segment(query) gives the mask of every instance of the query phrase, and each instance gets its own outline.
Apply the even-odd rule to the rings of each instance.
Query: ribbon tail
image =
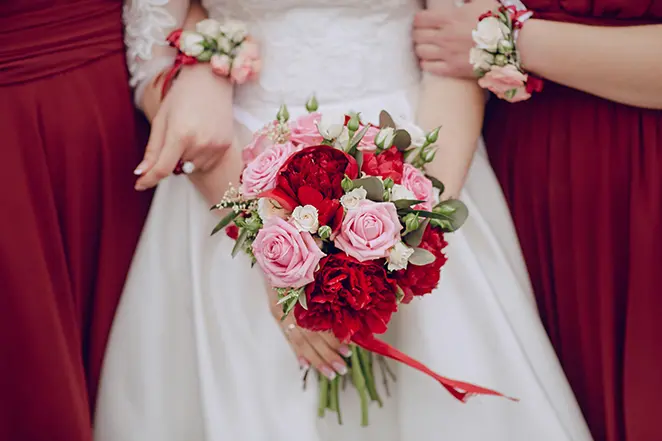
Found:
[[[472,384],[444,377],[436,373],[420,362],[394,348],[385,342],[375,338],[374,336],[359,336],[355,335],[352,339],[354,343],[367,350],[403,363],[433,378],[437,381],[452,395],[457,399],[464,402],[470,397],[474,395],[487,395],[503,397],[513,401],[518,401],[517,399],[508,397],[496,391]]]

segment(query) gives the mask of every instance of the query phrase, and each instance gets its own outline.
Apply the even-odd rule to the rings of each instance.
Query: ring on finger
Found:
[[[283,328],[284,333],[287,335],[288,335],[297,328],[296,324],[292,323],[289,324]]]
[[[184,174],[189,175],[193,173],[196,169],[196,168],[195,164],[191,161],[184,161],[180,160],[177,164],[173,172],[175,175]]]

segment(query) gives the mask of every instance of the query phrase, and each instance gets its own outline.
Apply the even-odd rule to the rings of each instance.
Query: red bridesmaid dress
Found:
[[[124,57],[120,0],[1,0],[0,5],[0,409],[0,441],[91,441],[91,416],[100,369],[111,322],[149,204],[149,195],[134,192],[132,170],[141,158],[141,143],[136,135],[136,114],[132,105]]]
[[[494,99],[489,103],[484,134],[492,163],[509,203],[532,280],[542,318],[596,441],[662,441],[661,402],[662,394],[662,240],[659,235],[662,227],[662,111],[637,108],[619,104],[547,81],[544,91],[524,103],[512,104]],[[662,23],[662,0],[523,0],[537,18],[609,26]],[[662,41],[650,41],[651,56],[659,56]],[[615,52],[614,63],[620,62]]]

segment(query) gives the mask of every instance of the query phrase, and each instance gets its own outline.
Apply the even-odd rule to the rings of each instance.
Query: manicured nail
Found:
[[[137,176],[141,176],[143,172],[143,170],[139,168],[136,168],[133,173]]]
[[[345,375],[347,372],[347,368],[345,364],[343,363],[337,362],[333,362],[332,365],[336,372],[341,375]]]
[[[349,346],[343,344],[338,348],[338,352],[345,357],[350,357],[352,353],[351,348],[350,350]]]
[[[336,377],[337,376],[335,371],[331,370],[330,368],[326,366],[322,366],[320,369],[320,372],[324,375],[330,380],[333,381]]]
[[[299,357],[298,359],[300,367],[300,369],[307,369],[310,367],[310,363],[304,358],[303,357]]]

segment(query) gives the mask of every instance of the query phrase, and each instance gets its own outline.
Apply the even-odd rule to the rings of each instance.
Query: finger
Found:
[[[437,45],[440,40],[440,35],[441,31],[438,29],[417,29],[412,32],[412,37],[415,44],[432,44]]]
[[[325,341],[327,345],[335,351],[340,354],[344,357],[350,357],[352,352],[349,346],[345,344],[340,342],[333,334],[329,333],[320,333],[320,337]]]
[[[310,366],[310,362],[305,356],[302,349],[302,345],[307,344],[307,342],[301,333],[294,324],[290,324],[283,329],[285,335],[292,350],[294,354],[297,358],[301,369],[308,369]]]
[[[289,337],[294,346],[293,347],[299,358],[299,360],[303,359],[307,361],[317,370],[331,380],[335,379],[337,375],[335,371],[325,361],[309,341],[305,338],[300,330],[295,330],[289,334]]]
[[[415,47],[415,52],[418,57],[422,60],[429,61],[444,61],[445,59],[446,52],[437,45],[429,44],[417,44]]]
[[[450,70],[448,63],[441,61],[421,61],[420,65],[422,70],[431,74],[439,76],[450,76],[451,71]]]
[[[317,353],[324,361],[325,367],[331,366],[335,372],[341,375],[347,374],[347,366],[345,362],[338,352],[328,345],[326,341],[322,337],[320,333],[304,331],[304,335],[309,344],[314,348]],[[320,369],[320,372],[329,377],[328,373]]]
[[[414,29],[437,29],[443,25],[449,23],[450,19],[450,12],[453,10],[449,7],[445,7],[432,10],[428,9],[420,11],[414,16]]]
[[[177,136],[170,131],[166,135],[164,146],[154,167],[148,172],[138,181],[137,185],[139,185],[144,189],[151,188],[157,185],[159,181],[169,176],[176,167],[182,156],[182,154],[188,144],[188,140],[184,137]]]
[[[164,118],[157,116],[152,122],[148,141],[143,159],[134,171],[134,175],[141,176],[152,168],[156,162],[163,145],[165,137],[166,126],[164,122]]]

